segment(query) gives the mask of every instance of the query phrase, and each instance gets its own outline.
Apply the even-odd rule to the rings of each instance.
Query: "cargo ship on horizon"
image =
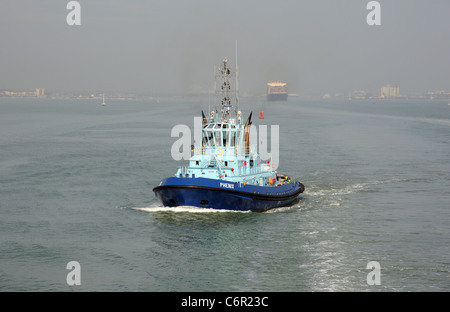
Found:
[[[270,101],[287,101],[288,95],[288,89],[287,84],[282,82],[276,81],[267,84],[267,100]]]

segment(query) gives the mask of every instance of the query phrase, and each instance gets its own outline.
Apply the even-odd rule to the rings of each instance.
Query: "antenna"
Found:
[[[214,73],[213,71],[215,79],[214,80],[214,91],[213,89],[214,94],[217,94],[217,76],[216,78],[217,74],[216,67],[214,64]],[[211,111],[211,105],[209,105],[209,114]],[[215,107],[215,100],[214,98],[214,103],[213,103]]]
[[[238,52],[237,39],[235,43],[236,53],[236,74],[235,72],[236,78],[235,88],[236,106],[236,111],[238,111],[238,95],[239,91],[238,74]]]

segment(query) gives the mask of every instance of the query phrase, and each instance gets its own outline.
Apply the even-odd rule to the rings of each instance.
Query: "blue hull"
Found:
[[[264,211],[270,209],[287,205],[294,201],[304,190],[304,185],[299,182],[295,181],[279,186],[266,186],[244,185],[237,183],[220,180],[201,178],[186,178],[170,177],[161,181],[161,184],[153,189],[156,196],[160,199],[164,206],[174,207],[179,206],[192,206],[206,208],[221,209],[243,211]]]
[[[288,94],[267,94],[267,100],[270,101],[287,101],[288,97]]]

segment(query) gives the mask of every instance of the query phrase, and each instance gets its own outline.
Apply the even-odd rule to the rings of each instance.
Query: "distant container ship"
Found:
[[[287,101],[288,95],[288,91],[287,84],[282,82],[275,81],[267,84],[267,99],[270,101]]]

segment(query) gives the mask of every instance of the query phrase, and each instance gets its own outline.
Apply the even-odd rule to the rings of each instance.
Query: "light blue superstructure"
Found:
[[[178,177],[198,177],[224,180],[246,184],[265,186],[271,185],[276,178],[276,174],[272,169],[270,163],[263,163],[259,155],[256,150],[256,146],[248,146],[248,140],[245,140],[245,132],[249,125],[245,126],[232,120],[229,122],[223,122],[215,118],[210,122],[205,121],[202,131],[202,145],[192,147],[192,156],[189,161],[189,165],[185,167],[179,167],[175,175]]]

